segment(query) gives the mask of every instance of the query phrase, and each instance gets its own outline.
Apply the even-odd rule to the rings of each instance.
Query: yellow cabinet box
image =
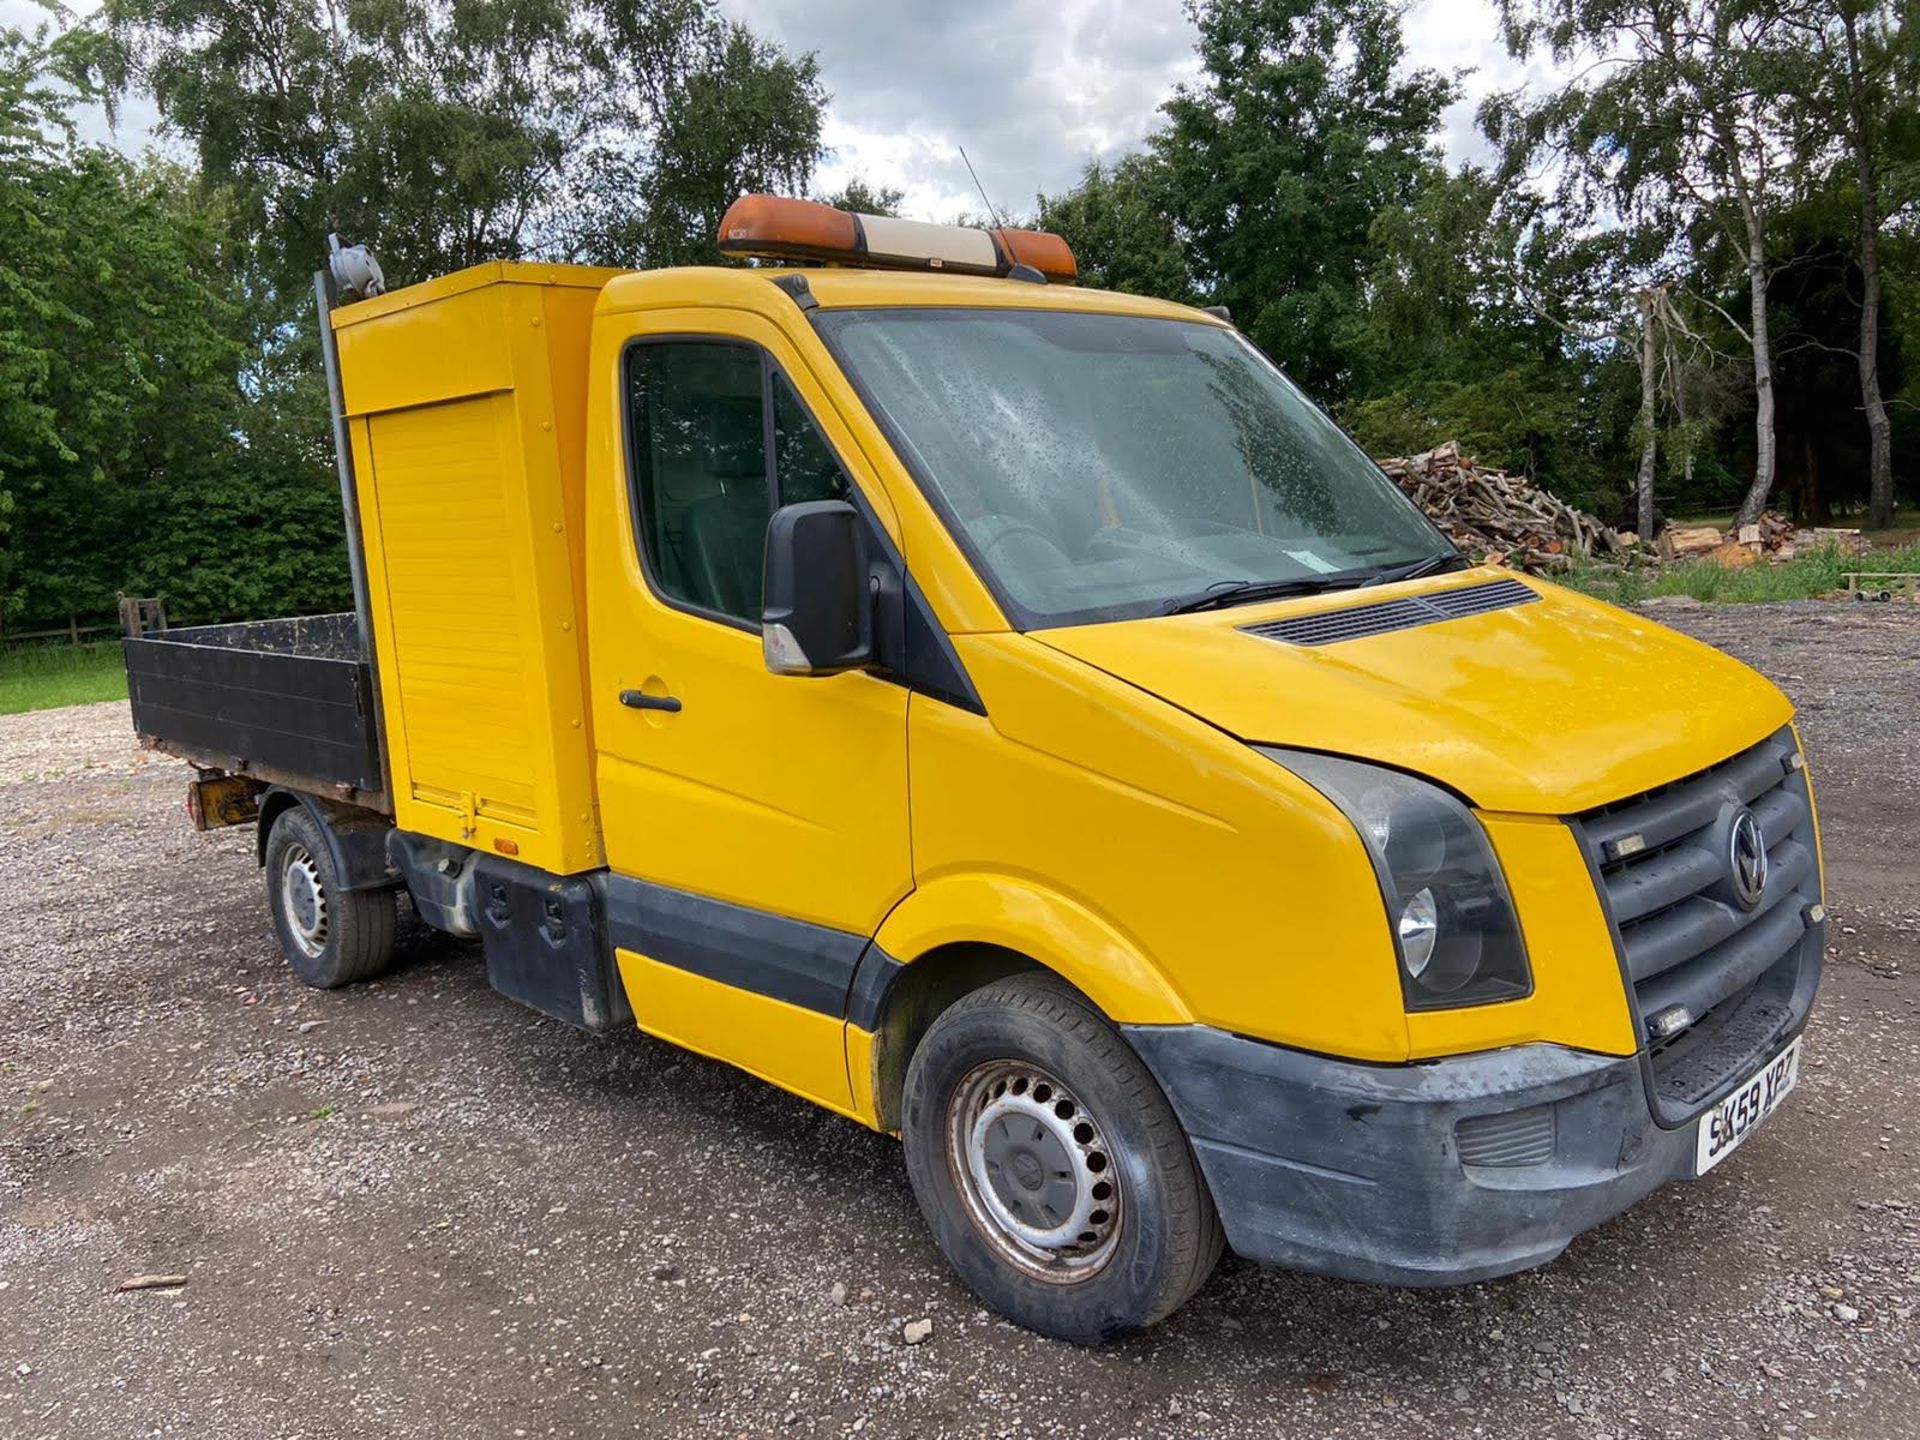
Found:
[[[512,856],[558,874],[578,873],[601,864],[585,676],[585,607],[582,560],[585,387],[592,309],[612,270],[498,262],[333,311],[358,489],[395,820],[403,829]]]

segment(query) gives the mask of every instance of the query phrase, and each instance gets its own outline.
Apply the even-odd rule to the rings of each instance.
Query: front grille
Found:
[[[1792,731],[1785,729],[1715,767],[1635,797],[1585,813],[1574,821],[1597,872],[1648,1049],[1656,1102],[1667,1114],[1689,1114],[1752,1069],[1794,1024],[1801,968],[1819,943],[1812,916],[1821,896],[1810,794]],[[1732,822],[1743,807],[1751,811],[1765,839],[1769,874],[1756,903],[1749,909],[1735,893],[1730,856]]]
[[[1305,646],[1320,646],[1508,608],[1540,600],[1539,592],[1516,580],[1497,580],[1430,593],[1243,626],[1243,632],[1279,642]]]

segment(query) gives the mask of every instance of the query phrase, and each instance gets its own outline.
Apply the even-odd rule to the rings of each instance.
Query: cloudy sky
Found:
[[[719,0],[723,9],[791,51],[814,51],[832,98],[826,136],[832,154],[819,176],[820,189],[830,192],[855,175],[904,189],[907,213],[934,220],[981,208],[957,150],[964,145],[997,207],[1030,212],[1036,192],[1067,189],[1090,158],[1110,159],[1135,146],[1155,123],[1157,108],[1178,82],[1194,73],[1193,32],[1177,0],[986,0]],[[1446,148],[1457,159],[1484,153],[1471,118],[1480,96],[1530,78],[1506,54],[1498,38],[1493,0],[1415,0],[1406,17],[1410,63],[1450,72],[1464,69],[1467,98],[1448,115]]]
[[[723,10],[793,52],[814,51],[832,97],[825,138],[831,152],[816,181],[828,193],[856,176],[905,190],[907,214],[941,220],[981,208],[958,151],[964,145],[997,208],[1030,213],[1036,193],[1068,189],[1089,158],[1111,159],[1139,144],[1173,86],[1194,72],[1193,36],[1179,0],[939,0],[718,0]],[[1463,72],[1466,98],[1449,113],[1445,143],[1455,160],[1484,154],[1471,118],[1479,98],[1490,91],[1549,78],[1537,67],[1531,75],[1506,56],[1496,32],[1494,0],[1414,0],[1405,20],[1410,63]],[[86,132],[134,151],[152,142],[153,110],[136,97],[111,136],[101,116],[88,117]],[[30,0],[0,0],[0,23],[31,28],[46,14]],[[90,0],[68,0],[74,10],[91,10]]]

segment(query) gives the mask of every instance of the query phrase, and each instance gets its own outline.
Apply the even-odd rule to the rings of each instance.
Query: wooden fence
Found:
[[[0,646],[40,641],[57,641],[64,640],[73,645],[95,643],[83,637],[105,634],[108,638],[118,633],[120,628],[117,621],[82,624],[77,616],[70,618],[66,627],[28,631],[0,630]]]
[[[119,635],[148,633],[167,628],[165,606],[158,598],[123,597],[119,598],[119,617],[96,623],[82,623],[79,616],[70,614],[66,627],[25,631],[10,631],[0,625],[0,647],[18,643],[64,640],[74,646],[100,642],[82,637],[103,636],[109,639]]]

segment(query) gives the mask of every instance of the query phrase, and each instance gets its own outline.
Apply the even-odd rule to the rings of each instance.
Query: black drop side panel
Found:
[[[615,971],[605,926],[602,894],[595,878],[561,876],[495,856],[483,856],[475,866],[475,901],[490,985],[505,995],[581,1028],[597,1031],[634,1023],[634,1017]]]
[[[140,735],[229,767],[374,793],[382,790],[380,739],[370,668],[359,653],[356,617],[344,614],[174,629],[124,641],[134,727]]]

